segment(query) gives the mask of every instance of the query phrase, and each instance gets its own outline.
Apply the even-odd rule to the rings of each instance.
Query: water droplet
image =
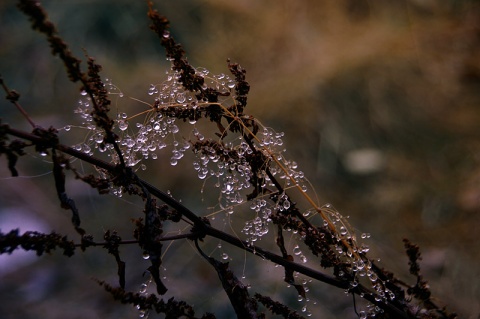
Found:
[[[157,91],[159,90],[157,90],[155,85],[151,84],[149,89],[148,91],[148,95],[152,95],[159,92]]]
[[[178,126],[173,124],[173,125],[170,126],[170,131],[174,134],[178,133],[179,131],[179,130]]]
[[[64,127],[65,132],[66,131],[70,131],[71,130],[71,126],[69,125],[68,125]]]
[[[301,254],[302,253],[300,247],[297,245],[296,245],[293,250],[294,255],[298,255],[297,256]]]
[[[91,152],[91,149],[89,145],[85,144],[83,144],[82,149],[83,152],[88,154],[89,153]]]
[[[221,257],[223,260],[227,260],[229,258],[228,254],[224,253],[222,253]]]
[[[360,248],[361,252],[366,253],[369,251],[369,246],[364,244],[362,244]]]
[[[88,93],[84,90],[83,90],[79,93],[83,96],[86,96],[87,94]]]
[[[183,93],[178,93],[176,99],[177,102],[180,103],[184,103],[186,100],[185,94]]]
[[[128,127],[128,122],[123,120],[119,120],[118,122],[118,126],[121,131],[125,131]]]
[[[209,74],[209,70],[206,70],[208,69],[202,67],[198,67],[197,69],[196,67],[196,73],[197,71],[200,75],[205,76]]]
[[[100,133],[98,133],[93,136],[95,137],[93,137],[96,143],[102,143],[103,141],[103,135]]]
[[[121,91],[118,95],[121,99],[124,95]]]
[[[227,81],[227,86],[231,89],[233,89],[235,86],[235,82],[233,81],[229,81],[228,83]]]
[[[176,166],[178,163],[178,159],[177,159],[174,157],[172,157],[170,161],[170,163],[172,166]]]
[[[142,257],[144,260],[148,260],[150,257],[150,255],[149,254],[145,252],[146,253],[143,253]]]

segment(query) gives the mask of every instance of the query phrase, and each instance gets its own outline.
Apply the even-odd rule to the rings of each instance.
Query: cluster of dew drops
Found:
[[[158,151],[171,147],[170,164],[175,167],[184,156],[185,151],[191,148],[190,142],[179,136],[180,128],[176,122],[176,118],[152,110],[141,116],[130,116],[122,111],[118,113],[115,120],[115,127],[118,137],[117,141],[127,166],[143,170],[147,168],[144,159],[158,159]],[[219,189],[219,207],[228,215],[233,214],[236,207],[245,202],[245,191],[251,187],[252,170],[246,158],[254,150],[239,136],[232,141],[225,142],[225,149],[236,150],[237,158],[223,161],[213,148],[204,145],[203,152],[196,152],[193,166],[200,180],[213,179],[215,187]],[[298,164],[285,158],[283,144],[284,133],[262,126],[253,143],[270,159],[281,165],[269,165],[270,174],[283,180],[283,188],[296,187],[307,193],[308,188],[303,172],[298,169]],[[81,117],[81,125],[75,127],[87,130],[84,141],[73,146],[77,150],[93,156],[95,152],[106,153],[112,163],[118,164],[119,159],[111,144],[105,144],[103,132],[94,125],[92,114],[92,103],[86,92],[82,92],[74,112]],[[160,84],[151,84],[147,93],[154,98],[159,109],[167,107],[191,108],[195,109],[201,105],[194,93],[185,90],[179,81],[179,74],[171,69],[166,72],[166,80]],[[286,194],[281,194],[275,203],[260,196],[249,202],[249,208],[254,214],[253,218],[245,222],[242,232],[247,236],[247,242],[253,244],[269,232],[272,211],[288,210],[291,204]],[[353,271],[360,277],[368,278],[380,299],[384,301],[396,297],[378,279],[370,263],[355,259],[352,263]],[[197,68],[195,73],[205,78],[205,87],[210,86],[221,92],[233,93],[235,82],[226,74],[210,75],[206,68]],[[349,230],[341,222],[341,215],[333,210],[329,210],[334,224],[340,221],[338,229],[341,236],[349,237]],[[110,96],[124,97],[124,93],[112,83],[110,79],[106,79],[105,84]],[[190,135],[200,142],[206,138],[197,128],[195,120],[189,120],[192,127]],[[264,170],[260,172],[265,183],[262,187],[276,187]],[[294,246],[294,255],[306,264],[307,259],[298,246]],[[121,198],[124,189],[112,187],[111,192]],[[233,94],[227,97],[220,97],[220,103],[224,103],[230,98],[230,104],[235,103]],[[360,312],[360,316],[376,312],[375,306],[367,311]],[[369,247],[363,244],[358,248],[358,252],[367,252]],[[339,244],[337,253],[348,256],[349,252],[344,252]],[[316,210],[307,210],[304,214],[306,218]],[[74,125],[67,125],[63,129],[69,132]],[[362,239],[369,238],[370,234],[361,234]],[[353,281],[352,286],[357,285],[358,281]]]
[[[179,137],[180,128],[174,116],[169,116],[163,112],[156,112],[153,107],[149,110],[140,110],[141,115],[129,115],[124,112],[117,112],[114,129],[118,136],[117,142],[122,152],[122,155],[127,166],[142,170],[147,170],[146,159],[158,159],[160,149],[171,148],[170,164],[175,167],[184,156],[185,151],[191,148],[191,143],[183,137]],[[245,194],[241,192],[251,187],[250,180],[253,173],[245,157],[253,152],[244,140],[240,137],[226,143],[224,148],[237,151],[237,159],[220,160],[220,156],[214,150],[205,145],[202,152],[197,152],[192,165],[199,179],[203,180],[213,178],[220,194],[219,206],[228,214],[232,214],[235,207],[244,202]],[[82,93],[74,112],[81,117],[81,125],[76,127],[88,130],[84,140],[73,147],[89,155],[93,155],[97,152],[106,154],[112,163],[119,164],[119,158],[111,144],[105,144],[103,132],[94,125],[92,114],[92,102],[86,91]],[[166,72],[166,80],[159,84],[151,84],[147,93],[154,98],[158,109],[175,107],[197,109],[203,102],[198,100],[193,93],[185,90],[179,81],[179,73],[171,69]],[[303,173],[297,170],[297,164],[283,158],[283,132],[276,132],[270,128],[263,127],[257,135],[256,146],[267,151],[268,156],[274,156],[283,163],[286,169],[282,170],[274,166],[269,167],[273,176],[278,175],[285,180],[285,186],[289,186],[291,182],[290,176],[299,181],[303,179]],[[271,212],[274,207],[263,199],[254,200],[250,207],[255,213],[255,218],[245,224],[244,232],[249,235],[252,242],[266,234]],[[205,79],[205,88],[211,87],[223,93],[231,93],[226,97],[219,97],[219,102],[229,106],[235,103],[234,89],[235,81],[227,74],[210,75],[207,69],[199,67],[195,73]],[[125,95],[109,79],[105,79],[105,85],[110,97],[115,96],[121,98]],[[189,136],[201,142],[206,138],[197,128],[195,120],[189,120],[192,127]],[[283,208],[288,209],[289,202],[280,198],[279,202]],[[122,197],[123,190],[112,188],[112,193]],[[265,173],[266,186],[274,186]],[[68,124],[63,130],[70,131],[73,126]],[[306,191],[306,186],[302,184],[302,188]]]
[[[168,146],[171,148],[170,164],[175,167],[186,152],[192,145],[182,137],[177,137],[180,130],[175,117],[162,114],[162,112],[157,112],[151,107],[150,111],[140,110],[139,114],[129,115],[124,112],[117,112],[114,129],[118,136],[117,143],[121,150],[126,165],[137,169],[146,170],[147,167],[144,160],[151,159],[155,160],[159,156],[158,152]],[[89,155],[93,155],[97,152],[106,153],[112,163],[119,164],[119,159],[111,144],[105,144],[103,131],[99,129],[94,125],[92,113],[92,101],[85,91],[83,91],[74,112],[81,117],[81,125],[75,127],[88,130],[84,140],[73,147]],[[199,103],[193,93],[185,91],[179,81],[179,73],[169,69],[166,73],[166,80],[160,84],[151,84],[147,93],[155,98],[155,104],[159,109],[171,107],[188,108],[197,108]],[[218,89],[229,91],[235,87],[235,83],[227,76],[223,74],[209,77]],[[111,98],[116,95],[120,98],[125,95],[112,83],[110,79],[106,79],[104,83]],[[194,125],[191,133],[197,139],[201,141],[205,138]],[[210,72],[203,68],[198,68],[197,73],[202,76],[206,76]],[[111,190],[115,195],[122,196],[122,188]],[[68,125],[63,128],[67,132],[72,129],[73,125]],[[190,124],[195,125],[195,121],[190,120]]]

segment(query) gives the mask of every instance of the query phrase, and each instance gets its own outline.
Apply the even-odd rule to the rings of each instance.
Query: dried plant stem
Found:
[[[323,211],[318,205],[307,193],[303,191],[301,187],[295,178],[289,173],[287,169],[276,157],[274,153],[267,148],[262,148],[261,150],[266,153],[268,158],[272,159],[275,163],[284,173],[290,180],[294,186],[302,195],[308,202],[318,213],[327,223],[328,227],[333,234],[339,234],[335,226],[327,215]],[[231,112],[226,107],[219,103],[210,103],[220,106],[226,114],[241,125],[245,133],[246,131],[249,137],[250,137],[259,143],[261,142],[259,138],[245,125],[241,119],[236,116]],[[346,239],[339,235],[340,240],[344,247],[352,253],[356,260],[361,259],[356,250],[348,243]],[[305,225],[313,230],[315,229],[307,219],[303,215],[299,214],[297,217],[302,220]],[[251,144],[250,147],[254,147]]]
[[[195,225],[195,232],[184,235],[170,237],[165,240],[171,240],[183,238],[202,238],[207,235],[221,240],[241,249],[249,252],[262,258],[267,259],[288,269],[297,272],[314,279],[342,289],[349,289],[350,292],[360,295],[367,300],[377,305],[385,311],[393,315],[393,318],[410,318],[400,309],[394,306],[395,303],[387,303],[376,301],[374,297],[369,290],[359,284],[355,288],[351,288],[348,281],[340,280],[333,276],[328,275],[313,269],[288,260],[279,255],[270,252],[217,229],[207,224],[198,216],[182,204],[166,193],[162,191],[145,181],[137,179],[148,191],[152,195],[160,199],[167,204],[178,211]],[[110,172],[116,171],[116,166],[62,144],[55,144],[55,149]],[[15,129],[7,128],[7,133],[13,136],[28,140],[33,143],[44,144],[45,140],[38,136],[30,133]]]
[[[36,125],[25,110],[18,102],[18,100],[20,96],[17,92],[8,88],[0,73],[0,84],[4,90],[7,94],[6,98],[11,101],[12,105],[13,103],[17,109],[29,123],[34,129],[36,127]]]

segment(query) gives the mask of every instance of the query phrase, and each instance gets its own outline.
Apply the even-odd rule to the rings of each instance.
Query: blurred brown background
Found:
[[[284,131],[288,158],[296,160],[316,189],[322,203],[332,203],[361,232],[371,232],[371,256],[381,258],[381,265],[411,282],[401,241],[406,237],[420,245],[423,255],[422,270],[440,304],[445,304],[465,318],[478,318],[480,311],[480,243],[480,164],[480,5],[478,1],[437,1],[433,0],[381,1],[350,0],[332,1],[185,0],[181,1],[155,1],[158,9],[170,19],[173,36],[183,44],[192,65],[204,67],[215,73],[227,72],[226,59],[238,62],[246,69],[251,90],[246,111],[278,131]],[[146,100],[149,84],[160,82],[168,66],[155,35],[149,31],[145,1],[44,1],[44,5],[66,41],[79,57],[85,48],[104,68],[103,73],[127,95]],[[116,282],[114,258],[91,250],[68,259],[57,253],[39,258],[20,257],[17,252],[10,258],[0,258],[0,318],[79,318],[130,317],[138,315],[129,307],[119,307],[88,278],[93,277]],[[14,0],[0,2],[0,71],[8,85],[22,93],[21,103],[40,125],[61,127],[74,121],[73,110],[78,98],[78,88],[68,82],[59,59],[51,57],[45,39],[30,29],[25,17],[16,11]],[[59,209],[47,163],[42,163],[33,153],[19,163],[20,174],[29,178],[10,179],[4,158],[0,159],[0,230],[5,233],[13,228],[66,232],[73,238],[68,213]],[[129,235],[129,217],[139,217],[140,203],[100,198],[88,187],[72,182],[70,188],[82,209],[85,226],[101,238],[102,229],[115,228]],[[192,192],[190,171],[166,168],[148,170],[163,187],[188,203]],[[328,287],[324,287],[314,318],[355,318],[350,298],[341,293],[331,298]],[[29,129],[27,124],[6,100],[1,105],[2,120],[18,128]],[[148,265],[138,265],[138,255],[126,253],[127,270],[140,269],[130,288],[142,282],[141,273]],[[131,100],[122,100],[117,107],[132,111],[140,106]],[[64,142],[75,138],[64,134]],[[213,298],[224,298],[212,290]],[[214,311],[204,299],[205,309]],[[189,264],[189,258],[178,263]]]

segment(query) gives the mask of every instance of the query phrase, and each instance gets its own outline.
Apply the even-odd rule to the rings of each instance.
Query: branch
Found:
[[[166,193],[162,191],[145,181],[138,179],[137,182],[142,184],[148,191],[152,195],[158,198],[171,207],[175,209],[194,224],[195,231],[199,233],[197,238],[202,238],[207,235],[224,241],[236,247],[271,261],[284,267],[290,271],[295,271],[309,277],[341,289],[348,289],[352,293],[358,294],[370,302],[378,306],[388,313],[394,318],[400,318],[405,319],[410,318],[408,314],[403,311],[400,305],[395,306],[394,302],[386,303],[375,300],[375,295],[366,288],[360,284],[352,288],[349,281],[337,279],[337,278],[307,267],[287,260],[281,256],[270,252],[210,226],[192,211]],[[52,146],[56,149],[93,165],[113,173],[118,172],[118,167],[99,159],[76,150],[68,146],[59,143]],[[37,143],[41,144],[46,142],[41,137],[22,131],[7,127],[5,133],[28,140],[35,144]]]

